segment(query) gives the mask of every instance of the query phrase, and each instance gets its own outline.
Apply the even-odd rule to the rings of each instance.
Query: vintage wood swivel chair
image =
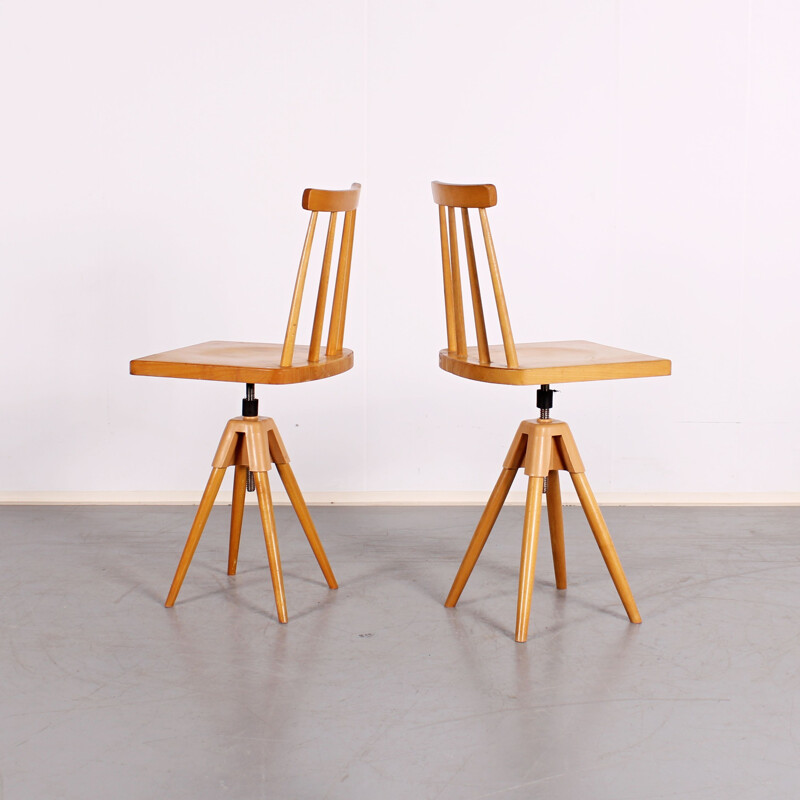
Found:
[[[349,370],[353,364],[353,352],[342,347],[357,206],[361,187],[356,183],[347,191],[305,189],[301,206],[311,212],[295,285],[285,338],[282,344],[212,341],[132,360],[130,367],[131,374],[246,383],[246,396],[242,404],[242,416],[229,420],[213,460],[213,467],[165,603],[168,608],[174,604],[228,466],[235,466],[229,545],[228,574],[235,575],[246,490],[256,490],[278,616],[282,624],[288,620],[274,513],[267,472],[274,463],[329,587],[336,590],[337,583],[292,470],[284,444],[272,418],[258,416],[258,402],[254,393],[254,384],[289,384],[327,378]],[[318,214],[330,213],[310,342],[307,346],[295,345],[301,306]],[[322,340],[333,253],[336,239],[337,215],[344,212],[326,347],[322,353]]]
[[[514,385],[541,385],[536,398],[541,417],[521,422],[499,477],[481,517],[444,605],[454,608],[484,546],[520,466],[528,477],[519,581],[515,636],[517,642],[527,641],[543,492],[547,493],[547,508],[557,589],[567,588],[559,470],[568,470],[584,512],[631,623],[642,622],[598,504],[589,485],[575,442],[566,423],[549,418],[555,383],[670,375],[671,361],[584,341],[568,341],[519,344],[514,342],[486,209],[498,203],[494,185],[456,185],[432,182],[433,198],[439,209],[439,215],[448,347],[440,351],[440,368],[459,376],[484,382]],[[469,210],[478,209],[503,344],[491,347],[488,343]],[[459,215],[478,346],[467,346],[457,224]]]

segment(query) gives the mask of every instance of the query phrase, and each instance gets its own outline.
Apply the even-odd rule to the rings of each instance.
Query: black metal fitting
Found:
[[[258,416],[258,400],[255,396],[254,389],[254,384],[248,383],[246,386],[246,396],[242,401],[242,417],[254,417]]]
[[[537,408],[549,411],[553,406],[553,395],[556,390],[552,390],[549,384],[542,385],[537,391],[536,401]]]

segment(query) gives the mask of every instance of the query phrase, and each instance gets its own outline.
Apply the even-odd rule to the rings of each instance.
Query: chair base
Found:
[[[212,470],[176,571],[165,605],[171,608],[175,602],[219,490],[226,470],[230,465],[235,467],[229,544],[228,575],[235,575],[237,563],[248,471],[253,474],[265,539],[268,559],[279,622],[286,623],[288,619],[274,512],[268,477],[268,471],[274,463],[328,585],[332,589],[339,588],[290,465],[288,455],[274,421],[266,417],[236,417],[228,421],[212,464]]]
[[[544,480],[547,479],[547,508],[557,589],[565,589],[567,585],[559,470],[569,472],[588,522],[631,623],[640,623],[641,619],[607,527],[585,474],[584,467],[568,425],[564,422],[552,419],[534,419],[521,422],[504,463],[502,471],[483,512],[446,600],[445,607],[455,607],[493,527],[519,468],[523,467],[528,479],[520,569],[515,635],[516,642],[525,642],[528,633],[542,504]]]

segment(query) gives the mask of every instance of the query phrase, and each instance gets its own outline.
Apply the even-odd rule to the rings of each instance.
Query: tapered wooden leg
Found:
[[[566,563],[563,518],[559,474],[558,470],[550,470],[548,474],[547,493],[547,510],[556,584],[557,589],[561,590],[566,589],[567,585]]]
[[[232,499],[228,568],[228,575],[235,575],[236,573],[243,515],[245,499],[248,467],[240,465],[235,467],[234,485]]]
[[[584,473],[575,473],[571,476],[581,504],[609,572],[630,620],[633,623],[641,623],[641,618],[607,527],[587,479]]]
[[[178,594],[217,495],[225,473],[225,468],[213,468],[205,489],[172,583],[165,605],[169,608],[173,606]]]
[[[520,569],[515,639],[519,643],[525,642],[527,638],[534,580],[538,539],[541,517],[543,478],[531,476],[528,480],[528,485],[524,521]]]
[[[272,501],[267,472],[253,472],[267,551],[270,570],[278,617],[281,623],[287,623],[288,619],[279,550]]]
[[[338,585],[316,530],[312,519],[291,467],[289,463],[275,463],[278,471],[293,507],[329,587],[337,590]]]
[[[494,525],[515,477],[517,470],[504,468],[501,472],[480,519],[445,602],[445,607],[452,608],[456,605]]]

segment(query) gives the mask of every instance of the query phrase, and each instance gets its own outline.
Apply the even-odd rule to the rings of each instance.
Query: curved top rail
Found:
[[[329,190],[305,188],[302,199],[302,207],[307,210],[322,212],[328,212],[351,211],[357,208],[359,200],[361,185],[354,182],[349,190]]]
[[[497,194],[495,186],[491,184],[461,185],[433,181],[431,185],[435,203],[441,206],[468,208],[486,208],[495,206],[497,202]]]

